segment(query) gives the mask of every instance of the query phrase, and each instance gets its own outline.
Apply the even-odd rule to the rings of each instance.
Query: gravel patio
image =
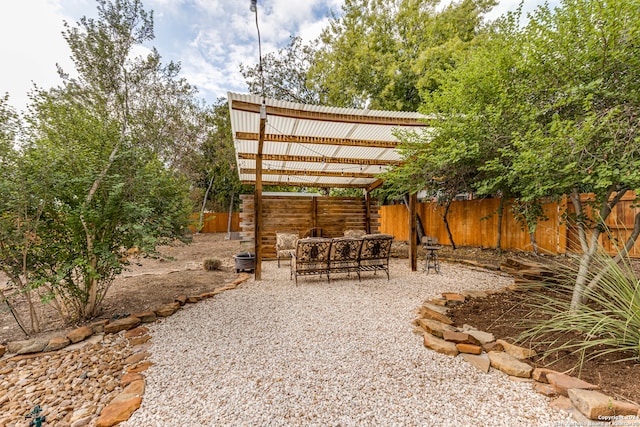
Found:
[[[146,373],[147,385],[142,405],[123,426],[219,426],[224,425],[271,426],[308,425],[327,426],[556,426],[568,422],[567,415],[548,407],[548,398],[534,392],[530,384],[511,381],[505,374],[495,370],[486,375],[459,358],[451,358],[426,349],[420,336],[413,333],[414,310],[425,300],[447,292],[499,289],[511,283],[511,277],[444,262],[441,275],[409,271],[407,259],[391,259],[391,280],[383,274],[363,274],[362,282],[340,275],[329,283],[322,277],[300,278],[298,286],[290,279],[288,265],[278,269],[275,261],[262,263],[262,281],[249,280],[238,288],[184,309],[151,328],[153,365]]]

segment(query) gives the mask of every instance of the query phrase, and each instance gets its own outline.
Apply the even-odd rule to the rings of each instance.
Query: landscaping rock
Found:
[[[494,352],[502,352],[504,351],[504,347],[500,344],[494,341],[495,342],[490,342],[483,345],[483,347],[484,351],[488,353],[493,351]]]
[[[460,353],[465,353],[469,354],[478,355],[482,353],[482,347],[478,345],[469,344],[465,343],[458,343],[457,342],[456,347]]]
[[[188,296],[186,302],[191,304],[196,303],[201,300],[200,299],[200,298],[196,296]]]
[[[141,353],[134,354],[125,359],[124,364],[129,365],[137,363],[149,357],[151,353],[145,352]]]
[[[453,325],[453,321],[448,317],[436,311],[430,309],[423,306],[420,313],[422,318],[433,320],[449,325]]]
[[[530,378],[533,367],[504,352],[490,352],[488,354],[491,361],[491,366],[509,375],[524,378]]]
[[[126,386],[124,390],[117,396],[111,402],[123,401],[131,399],[132,397],[141,396],[144,394],[145,386],[145,379],[140,379],[130,383],[130,384]]]
[[[141,326],[139,326],[135,328],[127,331],[124,335],[125,338],[130,338],[142,336],[148,334],[149,330],[147,327]]]
[[[544,383],[538,382],[537,381],[534,385],[534,391],[535,391],[548,397],[554,397],[558,395],[555,389],[552,385]]]
[[[555,409],[561,410],[567,412],[571,412],[575,409],[574,408],[573,404],[569,398],[564,396],[560,396],[549,403],[549,406]]]
[[[448,342],[434,336],[428,333],[424,333],[424,346],[437,352],[447,355],[452,356],[456,356],[459,352],[454,343]]]
[[[476,345],[477,347],[481,343],[475,338],[467,333],[454,331],[448,331],[444,330],[442,339],[456,343],[460,343]]]
[[[47,345],[49,340],[33,339],[35,340],[29,340],[9,342],[7,345],[7,351],[10,353],[15,353],[19,355],[30,354],[35,353],[42,352]]]
[[[546,377],[549,383],[555,388],[557,393],[562,396],[568,396],[568,389],[577,389],[594,390],[599,388],[598,386],[568,375],[561,373],[547,373]]]
[[[64,337],[55,337],[51,339],[50,339],[46,347],[45,347],[43,351],[47,352],[60,350],[61,349],[67,347],[71,342],[68,338]]]
[[[187,301],[187,299],[186,295],[181,295],[177,297],[176,297],[174,302],[178,302],[180,305],[181,306],[185,305]]]
[[[140,407],[142,401],[142,397],[130,397],[132,398],[111,403],[104,408],[96,422],[96,427],[110,427],[129,419],[134,412]]]
[[[461,304],[465,301],[465,297],[463,295],[456,293],[442,293],[442,295],[445,299],[446,301],[445,306],[455,306]]]
[[[151,335],[142,335],[144,336],[140,336],[128,338],[128,341],[131,346],[139,346],[145,343],[151,339]]]
[[[144,362],[136,365],[131,366],[126,369],[127,373],[139,373],[145,371],[154,364],[151,362]]]
[[[0,357],[1,357],[5,354],[7,349],[6,348],[4,345],[0,345]]]
[[[560,373],[556,371],[546,368],[535,368],[533,372],[532,373],[532,378],[537,381],[543,383],[547,383],[548,385],[548,381],[546,375],[550,373]]]
[[[455,327],[440,322],[435,320],[427,319],[419,319],[418,322],[419,326],[423,328],[427,332],[439,338],[442,338],[445,331],[455,332],[456,331]]]
[[[422,309],[424,308],[432,310],[444,315],[446,315],[449,310],[446,307],[433,304],[429,303],[425,303],[420,307],[419,312],[421,317],[423,317],[422,314]]]
[[[125,387],[132,383],[132,382],[140,380],[142,380],[145,378],[139,373],[126,373],[121,377],[120,382],[123,387]]]
[[[575,407],[588,418],[592,420],[601,420],[605,417],[633,415],[637,415],[638,407],[634,405],[622,402],[618,402],[617,406],[614,404],[615,400],[611,397],[604,394],[598,391],[581,389],[568,389],[568,395]]]
[[[495,341],[495,338],[493,334],[475,329],[467,325],[464,325],[462,332],[465,332],[472,336],[479,341],[481,345],[484,345],[491,342]]]
[[[578,409],[574,407],[572,411],[570,411],[576,426],[600,427],[611,426],[612,424],[608,421],[601,421],[591,420],[581,413]],[[616,426],[631,427],[631,425],[625,424],[615,424]]]
[[[467,298],[484,298],[488,296],[488,293],[484,291],[474,290],[464,290],[464,291],[460,293]]]
[[[124,330],[129,330],[134,328],[138,326],[141,322],[140,318],[131,316],[116,320],[105,325],[104,329],[105,333],[110,334],[114,334]]]
[[[512,344],[502,339],[499,339],[495,342],[503,346],[505,352],[519,359],[527,359],[536,356],[537,354],[536,350],[529,349]]]
[[[469,363],[484,373],[488,373],[490,369],[490,364],[491,364],[489,356],[485,354],[476,355],[464,353],[460,355]]]
[[[155,310],[154,311],[157,317],[167,317],[172,315],[180,308],[180,304],[176,302],[174,303],[166,304],[162,306]]]
[[[93,322],[90,326],[94,333],[95,334],[100,334],[104,333],[104,328],[109,322],[108,318],[100,321]]]
[[[70,332],[67,337],[71,343],[76,343],[82,341],[91,336],[94,332],[92,328],[88,326],[83,326]]]
[[[147,311],[139,313],[138,313],[133,316],[136,317],[140,318],[142,324],[143,323],[151,323],[156,321],[157,319],[155,312],[151,311]]]

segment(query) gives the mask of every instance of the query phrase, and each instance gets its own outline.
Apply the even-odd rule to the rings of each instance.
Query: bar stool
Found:
[[[428,236],[424,236],[422,239],[423,249],[426,251],[425,256],[425,266],[423,270],[429,273],[432,268],[436,273],[440,273],[440,266],[437,251],[441,248],[438,244],[438,239],[434,237]]]

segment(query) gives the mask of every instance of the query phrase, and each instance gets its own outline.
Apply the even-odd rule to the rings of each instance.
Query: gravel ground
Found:
[[[300,278],[297,287],[289,277],[288,267],[277,268],[276,262],[263,262],[263,281],[249,281],[238,288],[184,309],[151,329],[153,366],[147,373],[147,387],[141,407],[124,426],[442,426],[556,426],[567,422],[567,416],[548,408],[548,399],[532,391],[530,384],[513,382],[497,370],[485,375],[469,365],[461,358],[453,358],[425,349],[420,336],[412,334],[414,311],[422,301],[448,291],[498,289],[510,283],[510,278],[451,264],[444,264],[440,275],[409,271],[407,260],[391,259],[391,280],[367,273],[360,282],[340,277],[330,283],[319,277]]]

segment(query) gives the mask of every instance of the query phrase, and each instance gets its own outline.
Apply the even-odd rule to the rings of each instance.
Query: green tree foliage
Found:
[[[179,170],[186,170],[190,142],[197,144],[202,135],[197,124],[203,116],[194,95],[194,89],[178,77],[179,65],[162,65],[155,49],[145,56],[133,57],[133,48],[153,39],[153,14],[145,12],[139,0],[98,0],[98,19],[83,18],[74,26],[66,25],[64,36],[71,50],[78,77],[71,77],[60,69],[63,85],[53,89],[35,91],[27,120],[28,126],[19,149],[6,150],[12,158],[11,168],[2,177],[3,202],[2,206],[3,238],[2,267],[4,271],[20,271],[18,288],[38,289],[40,296],[58,304],[61,314],[68,318],[88,318],[96,315],[112,281],[128,262],[123,255],[127,248],[138,247],[143,253],[152,254],[157,245],[183,235],[191,209],[188,200],[188,184]]]
[[[253,66],[241,65],[240,70],[247,83],[250,93],[264,96],[270,98],[287,101],[308,104],[323,104],[322,89],[309,79],[309,70],[314,62],[317,50],[318,40],[305,45],[300,37],[291,37],[290,42],[286,47],[267,54],[262,58],[262,72],[259,64]]]
[[[346,0],[341,15],[334,15],[330,23],[321,36],[322,44],[310,73],[315,82],[322,82],[323,94],[329,104],[333,105],[391,110],[416,111],[421,101],[419,88],[434,89],[438,86],[442,72],[456,66],[450,53],[454,45],[456,49],[464,49],[482,30],[482,16],[496,4],[494,0],[466,0],[451,3],[438,13],[436,7],[440,2],[436,0],[396,0],[392,1],[372,0]]]
[[[203,199],[201,212],[206,209],[216,212],[233,211],[239,207],[239,195],[251,191],[249,187],[241,184],[237,169],[231,127],[229,106],[226,99],[220,98],[207,113],[207,134],[202,142],[200,150],[198,183],[200,188],[206,189]]]
[[[527,25],[521,27],[518,13],[507,16],[498,23],[484,41],[472,49],[454,54],[459,65],[446,74],[437,91],[425,94],[423,112],[433,115],[434,130],[430,134],[405,137],[408,165],[398,171],[398,182],[427,183],[431,176],[463,182],[482,194],[498,194],[515,197],[530,231],[540,217],[537,204],[545,197],[559,198],[568,195],[577,213],[573,218],[578,229],[583,253],[580,273],[575,285],[574,307],[581,302],[584,289],[596,286],[597,280],[586,283],[589,265],[598,248],[598,239],[605,230],[604,222],[622,196],[640,188],[640,142],[637,134],[640,101],[638,80],[634,77],[640,70],[640,62],[636,40],[640,30],[640,10],[636,4],[620,1],[565,0],[559,8],[540,7],[531,15]],[[639,216],[622,252],[630,249],[640,232]],[[579,194],[586,192],[595,194],[587,209]],[[591,208],[595,215],[585,215]]]

